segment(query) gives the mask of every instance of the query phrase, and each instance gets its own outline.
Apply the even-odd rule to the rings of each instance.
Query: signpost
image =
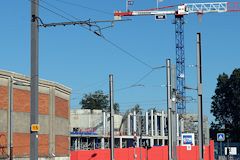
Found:
[[[225,141],[225,134],[223,133],[217,133],[217,141],[221,141],[219,142]]]
[[[221,142],[220,143],[220,154],[222,158],[222,141],[225,141],[225,134],[223,133],[217,133],[217,141]]]

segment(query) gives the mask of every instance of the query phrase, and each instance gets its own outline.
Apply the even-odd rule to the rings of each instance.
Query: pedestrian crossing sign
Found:
[[[225,134],[223,133],[217,133],[217,141],[225,141]]]

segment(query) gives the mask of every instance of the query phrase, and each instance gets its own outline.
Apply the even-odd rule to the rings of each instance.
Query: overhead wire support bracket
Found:
[[[48,23],[47,24],[43,23],[38,26],[41,27],[53,27],[60,26],[75,25],[85,25],[89,26],[96,25],[98,23],[111,23],[113,24],[114,22],[123,21],[128,21],[132,19],[126,19],[124,20],[108,20],[92,21],[88,20],[84,21],[78,21],[64,22]]]
[[[104,20],[92,21],[88,20],[84,21],[75,21],[63,22],[47,23],[48,24],[43,23],[41,19],[39,17],[41,24],[37,26],[41,27],[45,27],[43,28],[49,27],[64,26],[75,25],[88,26],[90,31],[91,31],[98,36],[103,36],[101,32],[103,30],[108,28],[113,27],[115,22],[124,21],[128,21],[132,19],[118,20]],[[112,23],[108,26],[104,26],[102,27],[98,25],[96,25],[99,23]],[[96,29],[92,29],[92,27],[98,28]]]

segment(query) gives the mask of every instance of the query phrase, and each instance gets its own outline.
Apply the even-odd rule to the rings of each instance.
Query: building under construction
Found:
[[[142,114],[137,114],[136,111],[128,112],[122,115],[118,114],[114,114],[114,130],[115,148],[122,148],[146,146],[163,146],[168,144],[167,116],[166,112],[160,111],[151,110]],[[100,110],[78,109],[72,109],[70,113],[71,139],[71,150],[81,150],[100,149],[109,148],[110,136],[110,113]],[[197,115],[191,114],[180,115],[182,116],[177,115],[177,144],[180,145],[181,143],[181,137],[182,133],[194,133],[195,137],[197,137],[197,126],[198,121],[197,120]],[[204,119],[204,141],[205,145],[209,144],[209,136],[208,121],[206,116]],[[197,140],[195,144],[198,144]]]

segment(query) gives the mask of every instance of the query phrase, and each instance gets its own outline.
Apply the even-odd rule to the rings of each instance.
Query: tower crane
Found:
[[[171,15],[175,16],[174,25],[175,23],[175,34],[176,54],[176,71],[177,87],[176,89],[178,97],[179,97],[177,103],[177,112],[181,114],[186,112],[186,103],[185,80],[185,68],[184,33],[184,16],[187,15],[192,14],[196,14],[201,15],[207,13],[211,13],[234,12],[239,12],[240,10],[240,3],[238,2],[209,2],[205,3],[186,3],[177,5],[161,7],[162,8],[155,8],[151,9],[134,11],[129,11],[127,8],[127,11],[115,11],[114,14],[114,18],[119,21],[122,17],[129,16],[155,16],[156,19],[165,19],[167,15]],[[131,0],[126,0],[129,1],[133,1]]]

